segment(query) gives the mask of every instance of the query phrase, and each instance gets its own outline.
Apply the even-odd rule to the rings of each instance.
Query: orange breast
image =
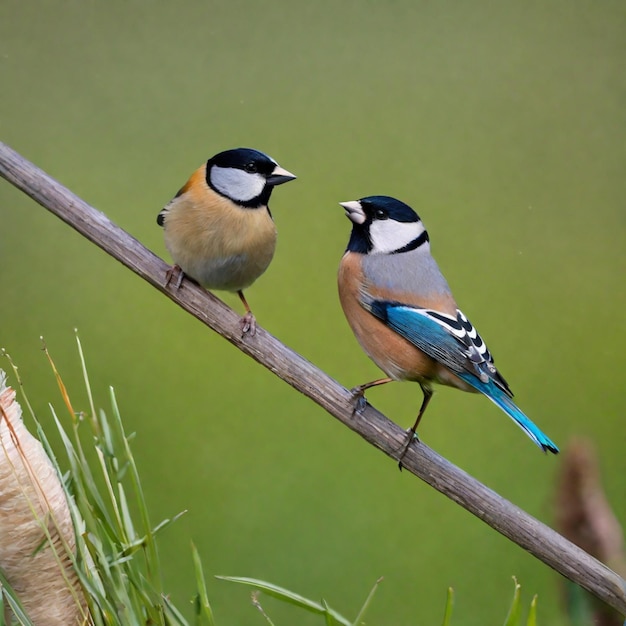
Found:
[[[363,307],[360,302],[361,294],[364,287],[370,295],[378,298],[397,301],[416,306],[425,306],[447,313],[456,313],[456,305],[451,297],[439,297],[440,302],[417,302],[415,296],[409,293],[390,293],[365,283],[359,254],[347,252],[341,262],[338,275],[339,298],[345,315],[359,343],[371,359],[392,379],[422,382],[433,381],[468,391],[470,387],[445,367],[427,355],[387,326]]]

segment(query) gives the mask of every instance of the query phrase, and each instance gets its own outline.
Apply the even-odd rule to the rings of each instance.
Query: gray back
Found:
[[[430,247],[427,243],[414,250],[395,254],[367,254],[363,260],[363,269],[366,281],[370,282],[380,288],[413,293],[425,297],[436,294],[450,294],[450,288],[430,253]]]

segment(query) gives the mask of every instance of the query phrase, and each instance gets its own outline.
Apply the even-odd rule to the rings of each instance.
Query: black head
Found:
[[[356,201],[340,203],[345,210],[347,216],[353,223],[353,229],[348,246],[348,250],[365,254],[372,253],[395,253],[407,251],[418,247],[428,241],[428,236],[418,215],[410,206],[394,198],[387,196],[369,196]]]
[[[221,152],[217,154],[207,161],[206,174],[207,184],[215,191],[242,206],[254,208],[267,204],[269,200],[273,187],[295,179],[294,175],[282,168],[269,156],[259,151],[248,148],[238,148]]]
[[[271,157],[259,151],[248,148],[237,148],[221,152],[212,157],[207,163],[208,166],[216,165],[222,168],[234,168],[242,170],[249,173],[259,173],[265,176],[269,176],[277,164]]]

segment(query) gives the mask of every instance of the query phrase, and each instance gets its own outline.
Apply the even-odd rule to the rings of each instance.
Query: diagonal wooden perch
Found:
[[[256,337],[241,339],[239,316],[216,297],[189,281],[185,281],[179,291],[164,287],[165,273],[169,266],[125,231],[0,141],[0,175],[144,279],[184,309],[299,391],[306,395],[363,438],[392,458],[396,458],[405,441],[406,432],[370,405],[358,414],[354,413],[351,392],[259,327]],[[626,581],[610,569],[553,530],[526,513],[439,455],[421,442],[411,448],[402,461],[405,468],[569,579],[586,589],[626,616]]]

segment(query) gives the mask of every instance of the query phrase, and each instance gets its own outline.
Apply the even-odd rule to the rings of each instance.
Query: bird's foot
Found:
[[[179,291],[182,281],[185,276],[185,274],[179,265],[175,264],[167,270],[166,275],[166,280],[164,285],[166,288],[175,276],[174,290]]]
[[[367,401],[365,397],[365,389],[361,386],[356,386],[351,389],[352,398],[354,402],[354,406],[353,415],[357,413],[361,413],[365,408],[367,404]]]
[[[411,445],[414,440],[419,442],[419,438],[416,432],[411,428],[406,431],[408,436],[408,440],[398,460],[398,467],[401,472],[404,466],[402,462],[409,449]]]
[[[249,311],[240,319],[240,328],[241,326],[242,337],[247,334],[251,337],[255,336],[257,327],[256,319],[254,315]]]

